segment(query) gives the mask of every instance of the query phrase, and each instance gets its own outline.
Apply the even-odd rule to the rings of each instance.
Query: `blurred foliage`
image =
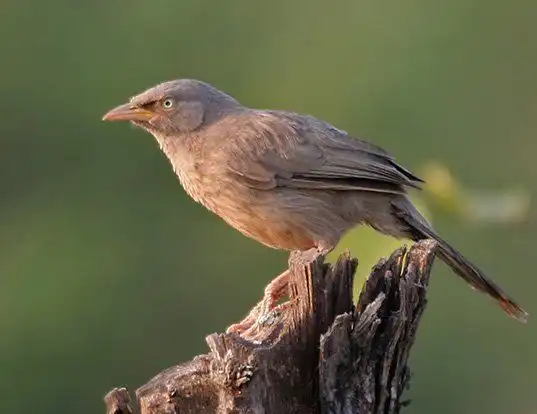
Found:
[[[203,337],[239,319],[260,297],[264,285],[286,265],[286,256],[247,239],[188,199],[150,136],[125,125],[106,125],[99,120],[106,110],[145,88],[168,78],[193,77],[209,81],[249,106],[288,109],[316,115],[389,150],[403,164],[423,174],[428,183],[423,192],[411,194],[441,234],[485,270],[532,313],[537,309],[531,297],[537,286],[532,269],[537,234],[536,217],[529,199],[537,190],[537,82],[537,5],[536,1],[462,0],[441,3],[422,0],[341,1],[336,4],[319,0],[255,2],[173,1],[28,1],[2,0],[0,18],[0,86],[3,98],[0,102],[0,391],[3,413],[103,413],[102,396],[114,385],[138,386],[162,369],[206,351]],[[536,413],[537,332],[532,321],[524,327],[507,318],[490,301],[474,293],[440,264],[432,278],[429,304],[412,356],[411,413]],[[367,228],[351,231],[339,246],[359,256],[361,281],[375,261],[402,243],[376,234]]]
[[[492,224],[516,224],[525,222],[530,216],[530,194],[524,188],[511,188],[486,192],[479,190],[467,188],[455,178],[445,165],[433,161],[424,165],[422,176],[426,179],[425,196],[428,201],[440,210],[457,215],[466,220],[478,223]]]

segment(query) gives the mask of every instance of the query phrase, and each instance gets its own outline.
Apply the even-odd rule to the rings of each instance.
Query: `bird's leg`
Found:
[[[289,279],[289,269],[279,275],[266,286],[264,296],[260,304],[261,305],[260,312],[260,316],[266,315],[275,308],[277,301],[286,295],[288,291]],[[324,255],[333,249],[332,248],[328,249],[320,246],[318,248],[314,248],[304,251],[298,251],[304,261],[307,262],[313,261],[318,255]]]
[[[277,302],[286,294],[289,280],[289,270],[286,270],[275,278],[266,286],[262,300],[257,304],[243,320],[228,327],[225,333],[241,333],[246,331],[252,327],[257,321],[261,317],[273,310]]]
[[[286,270],[275,278],[266,286],[262,300],[257,304],[243,320],[228,327],[226,333],[234,332],[239,334],[248,330],[257,322],[265,317],[275,308],[278,301],[287,294],[288,290],[290,271]],[[318,247],[310,249],[306,251],[297,251],[303,261],[308,262],[313,261],[319,255],[326,255],[333,249],[334,245],[330,243],[320,243]]]
[[[275,306],[278,301],[287,294],[287,290],[289,283],[289,270],[285,270],[285,271],[272,280],[266,287],[264,292],[264,296],[261,302],[260,313],[260,317],[267,314],[274,309]]]

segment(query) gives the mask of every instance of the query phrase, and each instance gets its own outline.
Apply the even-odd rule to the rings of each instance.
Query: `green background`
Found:
[[[530,0],[508,1],[458,0],[447,2],[420,0],[285,1],[131,0],[102,1],[0,1],[0,374],[1,413],[103,413],[102,396],[113,386],[136,388],[160,370],[207,350],[203,337],[239,319],[260,296],[264,285],[286,265],[286,255],[252,242],[187,198],[152,137],[125,124],[105,124],[99,120],[104,112],[134,94],[163,80],[189,76],[208,81],[250,106],[309,112],[388,149],[405,165],[415,170],[433,158],[447,165],[465,185],[486,189],[523,188],[530,193],[537,191],[537,24],[537,2]],[[533,319],[525,327],[504,316],[494,304],[471,291],[440,264],[433,273],[429,305],[411,355],[412,380],[410,413],[537,413],[537,331]],[[524,222],[480,225],[431,206],[430,213],[439,232],[486,270],[532,313],[536,313],[535,297],[537,285],[533,257],[537,240],[536,216],[532,209]],[[361,231],[350,234],[352,252],[362,259],[362,275],[379,256],[388,254],[397,244]]]

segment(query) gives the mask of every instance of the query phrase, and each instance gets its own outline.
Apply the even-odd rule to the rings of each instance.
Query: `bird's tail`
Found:
[[[514,301],[506,295],[500,287],[491,280],[479,269],[454,248],[436,234],[421,215],[408,201],[401,203],[396,202],[392,204],[396,215],[406,227],[407,234],[415,241],[426,239],[434,239],[438,244],[438,255],[452,270],[474,288],[486,294],[495,300],[499,305],[507,314],[523,323],[527,322],[528,314]]]

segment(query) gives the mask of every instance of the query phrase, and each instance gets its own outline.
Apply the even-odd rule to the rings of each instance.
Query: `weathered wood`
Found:
[[[289,290],[289,300],[266,315],[259,315],[259,305],[254,308],[258,322],[244,334],[211,334],[206,339],[210,352],[178,366],[172,367],[160,373],[136,391],[141,414],[208,413],[244,413],[293,414],[308,413],[389,414],[398,413],[403,405],[402,396],[410,377],[407,361],[426,302],[426,290],[435,250],[435,242],[426,241],[413,245],[410,249],[402,248],[394,252],[389,259],[380,261],[374,268],[363,289],[357,304],[353,307],[352,294],[353,277],[358,261],[344,254],[333,267],[324,263],[322,257],[311,258],[303,254],[293,253],[289,262],[291,274]],[[128,394],[124,388],[112,390],[105,398],[109,414],[130,414]]]
[[[107,414],[132,414],[132,411],[130,407],[130,398],[128,392],[126,388],[115,388],[107,394],[104,398],[105,403],[107,407]]]

